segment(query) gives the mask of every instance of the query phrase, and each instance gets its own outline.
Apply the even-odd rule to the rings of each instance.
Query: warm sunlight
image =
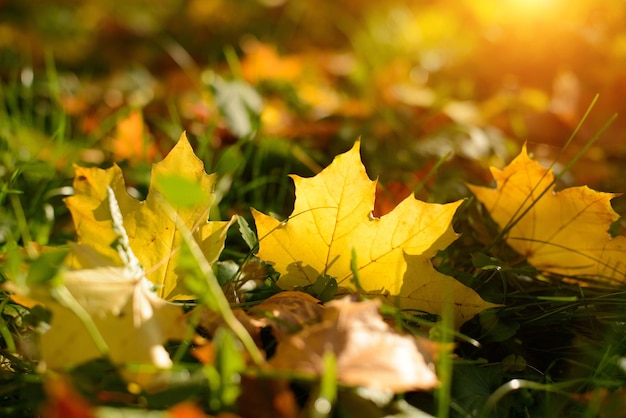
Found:
[[[508,2],[502,2],[505,6],[510,8],[511,12],[516,12],[521,13],[528,16],[533,15],[537,15],[547,11],[551,9],[555,8],[557,1],[553,0],[508,0]]]
[[[524,26],[535,21],[541,21],[543,22],[564,17],[563,3],[559,0],[482,0],[475,2],[469,2],[483,19],[486,24],[488,22],[514,26]],[[571,10],[571,5],[567,7]]]
[[[626,195],[626,0],[130,0],[0,0],[0,417],[281,417],[489,417],[622,416],[626,391]]]

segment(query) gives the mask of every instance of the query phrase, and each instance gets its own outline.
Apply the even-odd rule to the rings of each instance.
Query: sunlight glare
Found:
[[[554,0],[509,0],[510,7],[511,11],[523,13],[528,15],[540,13],[554,6]]]

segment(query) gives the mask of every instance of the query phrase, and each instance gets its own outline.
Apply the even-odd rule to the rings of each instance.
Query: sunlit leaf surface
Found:
[[[506,242],[538,269],[573,277],[598,280],[615,284],[624,283],[626,272],[626,236],[611,237],[609,231],[610,225],[620,217],[612,208],[610,202],[615,194],[595,191],[585,186],[567,188],[560,191],[554,191],[554,173],[529,158],[525,146],[519,155],[503,170],[491,169],[493,176],[497,183],[496,189],[469,185],[470,189],[485,206],[500,228],[510,228],[506,236]]]
[[[173,217],[178,217],[193,233],[209,263],[215,262],[223,248],[227,229],[234,220],[221,222],[217,221],[207,222],[210,208],[214,199],[213,190],[216,175],[206,175],[202,163],[195,155],[184,133],[178,143],[163,161],[153,165],[150,189],[146,200],[141,202],[128,195],[121,170],[117,165],[105,170],[95,168],[75,167],[74,195],[66,199],[66,203],[71,212],[78,235],[78,242],[92,247],[113,260],[117,260],[117,252],[110,246],[117,237],[111,226],[111,219],[106,201],[106,189],[109,185],[114,191],[123,215],[124,227],[128,233],[131,247],[144,268],[148,277],[157,287],[159,296],[168,300],[195,299],[194,295],[188,292],[176,270],[176,259],[182,239]],[[189,189],[189,193],[203,192],[189,205],[178,204],[174,201],[167,201],[157,187],[160,180],[168,178],[183,178],[200,186]]]
[[[324,170],[313,178],[292,177],[296,186],[296,200],[294,210],[288,221],[282,222],[253,210],[259,237],[259,257],[272,263],[281,274],[278,284],[287,289],[314,283],[319,275],[329,275],[338,279],[338,285],[356,291],[351,267],[352,251],[356,254],[359,285],[366,292],[387,295],[392,302],[396,302],[403,308],[439,314],[443,313],[445,304],[450,305],[458,326],[481,310],[494,305],[484,301],[472,290],[450,277],[437,272],[429,260],[457,238],[450,223],[460,201],[444,205],[424,203],[410,195],[393,210],[380,218],[372,217],[376,182],[370,180],[361,161],[358,141],[351,150],[339,156]]]

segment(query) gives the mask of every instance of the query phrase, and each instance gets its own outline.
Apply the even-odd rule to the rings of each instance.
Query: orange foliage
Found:
[[[133,110],[127,117],[118,121],[115,135],[111,141],[113,156],[116,161],[121,161],[126,160],[132,163],[145,162],[153,162],[157,155],[158,149],[155,143],[150,138],[150,134],[144,123],[141,110]]]
[[[44,383],[44,389],[47,396],[47,400],[40,408],[41,418],[97,418],[91,406],[84,398],[75,391],[68,381],[62,378],[47,378]]]

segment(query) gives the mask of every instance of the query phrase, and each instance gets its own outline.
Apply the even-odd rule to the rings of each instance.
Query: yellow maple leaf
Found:
[[[457,238],[451,226],[452,218],[461,201],[447,204],[430,204],[419,201],[411,195],[401,202],[393,211],[379,218],[371,216],[374,205],[376,182],[369,179],[359,156],[359,140],[351,150],[336,157],[328,167],[312,178],[292,177],[296,187],[296,200],[293,212],[288,221],[282,223],[253,209],[253,213],[259,237],[259,258],[273,263],[276,270],[281,273],[278,285],[287,289],[314,283],[319,275],[329,275],[336,278],[339,285],[350,290],[357,290],[352,280],[351,255],[355,250],[361,288],[366,292],[386,295],[403,308],[442,314],[447,304],[454,313],[455,324],[459,325],[483,309],[493,305],[481,299],[479,295],[453,278],[437,272],[429,260]]]
[[[164,160],[153,165],[149,192],[145,201],[138,201],[127,193],[121,169],[116,164],[107,170],[75,166],[74,194],[65,201],[73,217],[79,244],[85,244],[93,248],[116,264],[121,265],[117,252],[111,245],[118,237],[112,227],[111,215],[107,205],[107,187],[111,187],[118,201],[123,218],[124,227],[128,234],[131,248],[144,268],[148,277],[157,287],[159,297],[169,300],[184,300],[197,298],[187,291],[176,269],[176,258],[182,239],[168,208],[172,207],[179,218],[192,232],[208,261],[214,264],[223,248],[227,230],[234,221],[234,217],[229,221],[215,221],[207,222],[209,211],[214,200],[213,190],[216,178],[215,174],[207,175],[202,162],[195,155],[184,133],[177,144]],[[157,185],[164,180],[173,177],[184,179],[200,186],[201,194],[191,205],[166,202]]]
[[[554,176],[551,170],[545,168],[529,157],[524,145],[520,154],[503,170],[491,168],[492,174],[497,183],[497,189],[468,185],[469,189],[487,209],[501,229],[510,228],[506,236],[506,242],[538,269],[571,277],[599,280],[609,283],[617,284],[626,282],[626,266],[623,259],[626,254],[626,236],[610,237],[609,226],[620,217],[612,208],[610,201],[616,194],[594,191],[586,186],[569,188],[556,192],[554,188]]]
[[[164,301],[151,291],[152,284],[142,277],[130,277],[124,267],[99,267],[93,268],[62,272],[62,286],[31,285],[28,296],[45,305],[52,313],[51,327],[41,336],[41,360],[46,367],[55,370],[74,367],[88,361],[108,355],[114,365],[123,365],[128,363],[151,364],[160,369],[169,369],[173,364],[162,344],[170,339],[183,339],[186,321],[181,307]],[[146,389],[154,389],[162,383],[165,376],[149,372],[123,370],[122,374],[127,380],[137,383]],[[81,319],[80,312],[86,314]]]

